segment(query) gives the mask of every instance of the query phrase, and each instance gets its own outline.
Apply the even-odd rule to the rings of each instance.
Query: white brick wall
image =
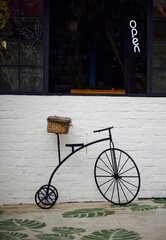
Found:
[[[34,196],[39,187],[47,183],[51,173],[58,162],[56,140],[56,135],[47,133],[47,117],[51,115],[56,115],[70,117],[72,118],[73,125],[68,135],[61,135],[61,143],[62,157],[69,153],[70,149],[63,146],[67,143],[72,143],[93,141],[99,137],[107,136],[106,133],[94,134],[93,130],[110,126],[114,126],[113,133],[114,140],[116,147],[120,148],[127,152],[132,156],[139,168],[142,182],[140,191],[138,197],[166,197],[166,98],[120,97],[88,96],[20,96],[2,95],[0,98],[0,187],[1,191],[0,198],[0,204],[34,203]],[[93,169],[96,158],[101,151],[109,146],[102,143],[90,147],[79,152],[74,155],[60,167],[52,182],[59,192],[58,202],[79,201],[91,201],[104,200],[98,191],[96,187],[93,175]]]

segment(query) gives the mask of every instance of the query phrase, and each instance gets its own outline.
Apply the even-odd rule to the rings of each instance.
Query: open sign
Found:
[[[138,33],[137,28],[136,30],[137,24],[135,20],[131,20],[129,24],[131,28],[131,31],[132,41],[134,48],[134,52],[140,52],[139,41],[137,37],[136,37]]]

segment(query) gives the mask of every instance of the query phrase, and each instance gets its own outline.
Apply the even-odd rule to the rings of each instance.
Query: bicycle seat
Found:
[[[67,147],[71,147],[72,148],[72,152],[76,151],[75,150],[75,147],[80,147],[80,148],[84,146],[84,144],[82,143],[77,143],[75,144],[68,144],[64,145]]]
[[[114,128],[113,126],[111,127],[106,128],[93,131],[94,133],[99,132],[106,131],[111,129]]]

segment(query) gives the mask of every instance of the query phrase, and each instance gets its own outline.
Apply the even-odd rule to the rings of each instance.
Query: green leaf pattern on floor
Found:
[[[114,214],[114,211],[102,208],[91,208],[87,209],[78,209],[73,211],[65,212],[63,215],[64,218],[89,218],[98,217],[102,217]]]
[[[42,235],[37,235],[36,237],[41,240],[69,240],[74,239],[76,238],[72,235],[67,235],[53,234],[40,234]]]
[[[40,229],[46,226],[46,223],[43,223],[38,221],[30,220],[14,219],[7,219],[9,220],[1,221],[0,224],[0,230],[13,231],[23,231],[27,229],[31,229],[29,230],[33,231],[37,229]]]
[[[114,229],[110,230],[104,230],[93,232],[92,234],[85,236],[82,237],[81,240],[109,240],[110,238],[110,236],[112,240],[136,240],[141,239],[140,235],[139,234],[132,231],[131,231],[124,229]]]
[[[166,198],[155,198],[154,197],[153,202],[157,203],[166,204]]]
[[[104,229],[99,231],[95,231],[89,234],[86,233],[86,229],[80,228],[76,228],[67,226],[59,227],[53,227],[51,232],[46,234],[45,231],[46,223],[38,221],[26,219],[8,219],[0,222],[0,240],[32,240],[31,236],[33,235],[33,240],[70,240],[74,239],[87,240],[131,240],[137,240],[141,239],[140,234],[130,230],[131,229],[125,229],[121,228],[115,229]],[[111,209],[101,208],[92,208],[78,209],[71,211],[66,212],[62,214],[62,218],[90,218],[105,217],[110,215],[115,214],[115,210],[128,208],[129,211],[150,211],[154,210],[158,208],[166,208],[166,199],[154,199],[153,201],[156,205],[146,205],[134,203],[129,204],[125,206],[121,206],[110,205]],[[159,206],[157,204],[161,205]],[[5,212],[2,213],[5,214]]]
[[[73,235],[71,234],[76,234],[80,235],[80,234],[85,232],[85,229],[81,228],[66,227],[55,227],[51,230],[54,232],[65,235],[68,234],[66,235],[70,234]]]
[[[111,208],[118,208],[123,209],[128,208],[133,211],[148,211],[153,210],[159,208],[159,207],[160,206],[152,205],[146,205],[134,203],[132,203],[130,204],[122,206],[124,205],[121,206],[115,205],[112,206],[111,204]],[[160,207],[161,208],[165,207],[163,206],[165,205],[161,206]],[[161,203],[163,202],[159,202],[157,203]]]
[[[155,198],[154,197],[153,202],[160,204],[162,204],[164,205],[160,208],[166,209],[166,198]]]
[[[52,233],[44,234],[44,229],[42,229],[41,234],[34,234],[34,229],[44,228],[46,225],[46,223],[36,221],[17,219],[8,219],[10,220],[2,221],[0,223],[0,239],[3,240],[30,240],[29,235],[27,235],[29,234],[22,232],[28,230],[26,229],[27,227],[29,231],[30,229],[34,235],[33,239],[46,240],[69,240],[76,239],[85,240],[109,240],[111,236],[111,240],[136,240],[141,239],[140,235],[137,233],[129,230],[123,229],[111,229],[107,230],[107,229],[99,231],[92,232],[91,234],[85,236],[86,230],[82,228],[66,227],[53,227],[52,229]]]
[[[28,235],[24,233],[16,232],[0,232],[0,239],[3,240],[13,240],[26,239],[27,240]]]
[[[43,234],[37,235],[37,238],[41,240],[54,240],[54,239],[58,240],[62,240],[65,239],[63,240],[75,239],[75,235],[79,236],[83,233],[87,231],[86,230],[82,228],[65,227],[55,227],[51,230],[55,233],[51,234]]]
[[[133,211],[146,211],[153,210],[158,208],[158,206],[145,205],[141,205],[137,204],[136,205],[131,207],[130,209]]]

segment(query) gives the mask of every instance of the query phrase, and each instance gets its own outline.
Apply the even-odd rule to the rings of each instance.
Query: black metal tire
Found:
[[[100,192],[106,200],[114,204],[120,205],[124,205],[129,203],[133,201],[136,197],[139,191],[140,187],[140,174],[137,166],[131,157],[127,153],[122,150],[114,148],[110,149],[110,148],[103,151],[98,157],[95,163],[94,170],[94,175],[96,184]],[[115,171],[113,165],[113,156],[115,156],[117,163],[117,174]]]
[[[43,209],[48,209],[54,206],[58,198],[58,192],[56,188],[54,186],[50,185],[44,185],[36,192],[35,197],[35,201],[38,206]]]

